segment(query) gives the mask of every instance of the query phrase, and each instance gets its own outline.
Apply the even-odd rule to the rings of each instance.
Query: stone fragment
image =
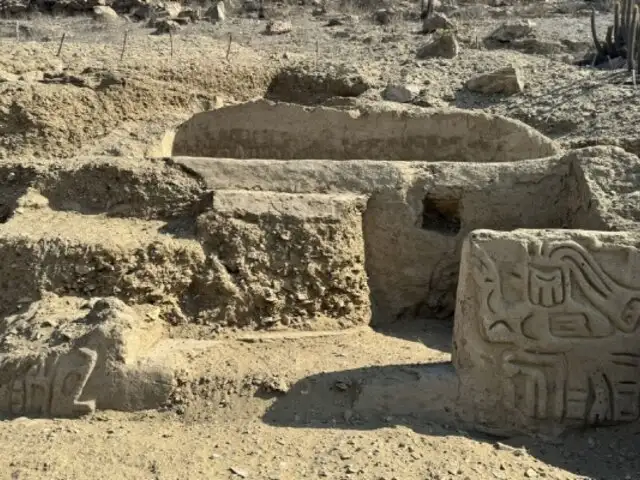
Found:
[[[430,34],[435,32],[439,30],[451,29],[455,28],[454,23],[445,15],[441,13],[434,13],[428,17],[424,18],[421,32],[424,34]]]
[[[93,8],[93,14],[94,20],[99,21],[105,23],[111,23],[119,20],[119,16],[111,7],[98,5]]]
[[[162,325],[145,321],[131,308],[115,298],[96,298],[87,303],[85,299],[45,294],[41,299],[31,303],[27,311],[4,317],[0,323],[0,413],[7,416],[76,417],[94,412],[96,408],[118,409],[123,410],[157,407],[168,399],[173,387],[173,375],[167,365],[148,362],[143,354],[161,338]]]
[[[45,76],[44,72],[37,70],[33,71],[29,71],[24,73],[19,76],[19,80],[29,83],[39,82],[43,80]]]
[[[483,41],[483,42],[487,48],[504,48],[505,45],[516,40],[524,38],[530,35],[533,31],[535,24],[529,20],[519,20],[505,23],[489,34]]]
[[[395,12],[391,9],[383,8],[384,9],[379,9],[374,12],[373,17],[374,22],[380,25],[389,25],[395,16]]]
[[[523,92],[524,83],[520,69],[513,66],[509,66],[489,73],[477,75],[466,82],[466,88],[470,91],[487,94],[503,94],[510,95]]]
[[[532,37],[514,40],[508,44],[510,49],[516,50],[524,53],[531,54],[546,55],[565,53],[568,49],[564,44],[558,41],[547,41]]]
[[[557,434],[565,428],[589,425],[613,424],[637,421],[640,416],[640,252],[636,233],[601,233],[578,230],[516,230],[509,232],[478,230],[469,233],[462,249],[454,328],[454,347],[453,358],[461,383],[460,394],[463,418],[498,434],[526,433]]]
[[[19,80],[19,76],[15,74],[8,72],[4,71],[0,71],[0,83],[9,82],[16,82]]]
[[[182,5],[178,2],[167,2],[162,4],[161,15],[167,18],[172,19],[178,17],[182,10]]]
[[[269,35],[279,35],[288,33],[292,31],[292,25],[290,21],[284,21],[277,20],[268,22],[266,26],[265,33]]]
[[[421,59],[425,59],[433,57],[439,57],[453,59],[459,54],[459,45],[456,37],[454,33],[450,32],[448,33],[444,33],[425,45],[419,48],[417,52],[417,58]]]
[[[205,14],[205,17],[209,19],[213,23],[224,22],[226,18],[226,14],[224,1],[218,1],[217,3],[209,8]]]
[[[156,34],[165,34],[177,32],[180,28],[180,25],[176,22],[172,20],[162,20],[155,22],[155,26],[156,30],[153,32]]]
[[[410,84],[400,85],[389,84],[382,92],[382,97],[384,100],[402,103],[409,103],[420,94],[421,89],[419,86]]]

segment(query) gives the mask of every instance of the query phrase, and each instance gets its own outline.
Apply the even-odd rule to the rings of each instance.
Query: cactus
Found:
[[[430,17],[432,14],[434,9],[433,0],[428,0],[426,6],[424,0],[421,0],[421,19],[423,20]]]
[[[604,44],[598,37],[595,21],[595,10],[592,9],[591,18],[591,28],[593,40],[596,51],[595,63],[600,63],[614,58],[621,57],[627,59],[627,64],[629,71],[634,70],[640,67],[640,13],[638,10],[637,0],[621,0],[621,2],[616,2],[614,6],[614,21],[613,25],[608,27],[605,37]]]
[[[633,72],[636,68],[636,53],[638,37],[637,29],[638,19],[638,14],[639,10],[636,4],[633,9],[631,25],[630,30],[629,45],[627,57],[627,62],[628,70]]]

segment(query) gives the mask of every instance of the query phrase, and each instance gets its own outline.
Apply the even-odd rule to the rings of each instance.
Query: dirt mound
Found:
[[[184,58],[166,59],[166,53],[158,50],[158,41],[132,34],[129,43],[139,42],[131,50],[129,60],[118,65],[117,57],[105,60],[102,67],[89,60],[92,56],[104,57],[98,44],[83,44],[66,46],[76,52],[73,59],[62,56],[62,60],[44,58],[42,50],[23,47],[11,57],[0,61],[0,69],[15,76],[14,80],[0,82],[0,157],[71,157],[126,124],[161,124],[165,127],[198,111],[214,108],[220,96],[232,101],[252,98],[263,93],[273,73],[267,67],[261,69],[259,57],[248,50],[236,52],[238,56],[233,63],[214,63],[200,60],[197,55]],[[208,55],[219,53],[220,57],[225,57],[223,44],[210,42]],[[141,69],[137,61],[143,54],[148,57],[149,67]],[[31,64],[17,60],[23,56],[35,54]],[[146,44],[150,51],[142,53]],[[145,135],[145,131],[133,133]]]
[[[265,94],[265,98],[275,101],[279,101],[311,105],[320,104],[335,97],[358,97],[371,88],[371,81],[355,69],[342,65],[325,64],[312,66],[303,64],[285,67],[274,76]]]

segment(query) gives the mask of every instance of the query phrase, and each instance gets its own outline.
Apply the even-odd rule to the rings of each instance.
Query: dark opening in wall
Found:
[[[422,228],[448,235],[457,235],[461,228],[461,222],[459,212],[459,199],[455,198],[440,198],[435,196],[427,195],[423,201],[423,205]]]

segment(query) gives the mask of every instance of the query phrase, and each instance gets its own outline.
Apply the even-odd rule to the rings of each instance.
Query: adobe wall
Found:
[[[335,160],[358,159],[442,161],[471,162],[503,162],[546,157],[557,153],[561,150],[553,141],[521,122],[503,117],[479,112],[453,109],[447,110],[429,110],[420,108],[385,111],[340,110],[326,107],[311,108],[287,103],[276,103],[263,99],[197,114],[177,128],[172,147],[172,156],[196,156],[200,157],[290,159],[331,159]]]

